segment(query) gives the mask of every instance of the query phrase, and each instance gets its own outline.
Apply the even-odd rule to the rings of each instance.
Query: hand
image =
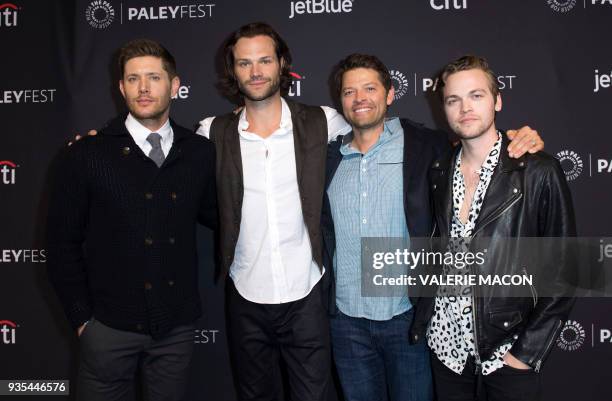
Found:
[[[504,355],[503,359],[506,365],[516,369],[526,370],[531,369],[531,367],[516,358],[509,352],[508,352]]]
[[[70,141],[68,144],[68,146],[72,145],[72,143],[77,141],[81,139],[83,137],[77,133],[74,139],[74,141]],[[89,131],[88,132],[88,136],[93,136],[97,135],[97,131],[95,130],[91,130]]]
[[[78,337],[80,337],[85,328],[87,324],[88,323],[83,323],[77,330]]]
[[[513,158],[519,158],[527,152],[532,154],[544,149],[544,142],[536,130],[534,130],[527,126],[523,126],[520,130],[507,130],[507,136],[511,141],[508,147],[509,156]]]

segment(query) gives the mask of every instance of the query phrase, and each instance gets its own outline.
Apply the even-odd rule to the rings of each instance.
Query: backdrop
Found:
[[[469,52],[487,57],[497,74],[505,106],[498,116],[498,127],[509,128],[529,125],[536,128],[546,141],[546,151],[560,158],[574,197],[580,235],[600,238],[604,257],[612,257],[610,226],[612,219],[612,146],[610,123],[612,100],[612,53],[610,49],[612,6],[611,0],[403,0],[273,0],[149,1],[81,0],[9,0],[0,6],[0,194],[0,379],[65,379],[74,380],[76,340],[45,277],[44,231],[48,170],[56,154],[75,133],[101,127],[122,109],[112,55],[123,42],[140,36],[161,41],[176,57],[182,86],[172,105],[172,116],[181,124],[192,128],[202,118],[228,111],[233,105],[216,91],[219,47],[224,37],[242,24],[259,20],[272,24],[291,45],[295,81],[289,95],[304,103],[329,105],[334,103],[327,86],[331,67],[341,58],[351,52],[374,53],[391,69],[397,96],[389,114],[408,117],[432,127],[444,128],[433,93],[435,72],[448,61]],[[610,400],[612,341],[611,299],[580,299],[542,373],[544,382],[544,400]],[[200,229],[200,286],[205,312],[194,335],[196,350],[188,400],[234,400],[223,313],[223,283],[215,283],[210,232]],[[18,400],[39,399],[23,395]]]

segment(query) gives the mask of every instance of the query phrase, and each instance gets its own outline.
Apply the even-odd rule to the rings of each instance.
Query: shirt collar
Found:
[[[501,152],[502,137],[501,133],[497,130],[498,137],[497,141],[496,141],[484,162],[476,173],[480,173],[484,171],[493,172],[499,161],[499,157]],[[461,165],[462,148],[460,149],[457,155],[455,171],[459,170]]]
[[[147,145],[150,145],[147,139],[148,135],[153,132],[157,132],[161,137],[161,142],[162,146],[166,144],[167,141],[172,141],[171,128],[169,119],[156,131],[152,131],[146,127],[141,124],[138,120],[129,113],[125,121],[125,125],[128,131],[133,138],[137,145],[142,148]]]
[[[293,126],[291,116],[291,112],[285,100],[281,96],[281,117],[279,129],[272,135],[277,135],[286,134],[292,131]],[[250,133],[247,131],[249,127],[249,123],[246,116],[246,106],[241,110],[238,127],[238,130],[241,135],[248,138]]]
[[[384,128],[377,142],[372,146],[367,153],[371,154],[378,148],[383,145],[394,136],[394,135],[403,130],[400,121],[397,117],[385,119]],[[347,155],[356,153],[360,153],[358,150],[351,147],[352,140],[354,135],[352,131],[350,133],[344,136],[342,140],[342,144],[340,148],[341,155]]]

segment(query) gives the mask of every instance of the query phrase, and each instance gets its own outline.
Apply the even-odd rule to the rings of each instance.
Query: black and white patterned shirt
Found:
[[[456,292],[450,295],[444,287],[440,287],[435,302],[435,310],[427,333],[429,346],[443,364],[458,374],[462,373],[469,355],[475,356],[473,320],[473,305],[472,290],[469,286],[460,290],[458,297]],[[459,151],[456,159],[453,180],[453,212],[450,237],[458,240],[450,241],[448,251],[455,252],[468,252],[470,238],[480,211],[494,170],[498,163],[502,140],[498,131],[498,139],[478,172],[479,180],[469,211],[467,221],[464,225],[459,218],[461,209],[465,198],[465,187],[464,178],[461,172],[461,162],[462,150]],[[504,365],[503,358],[512,345],[510,341],[499,346],[489,359],[482,362],[482,374],[487,375],[500,368]],[[449,266],[444,266],[445,274],[452,269],[454,274],[458,273],[456,268]],[[466,274],[468,269],[462,269],[462,273]]]

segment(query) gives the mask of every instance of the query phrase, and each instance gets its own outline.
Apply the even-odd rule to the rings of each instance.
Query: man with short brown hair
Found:
[[[140,365],[144,383],[143,390],[148,400],[181,400],[185,392],[193,345],[194,320],[201,315],[201,303],[197,287],[196,224],[198,220],[213,229],[217,225],[213,144],[169,120],[171,96],[177,93],[179,84],[174,57],[155,41],[142,39],[128,42],[119,53],[120,89],[130,113],[116,118],[96,136],[88,136],[63,151],[50,199],[48,222],[48,274],[68,318],[79,337],[80,359],[76,392],[78,401],[132,400],[135,375]]]

